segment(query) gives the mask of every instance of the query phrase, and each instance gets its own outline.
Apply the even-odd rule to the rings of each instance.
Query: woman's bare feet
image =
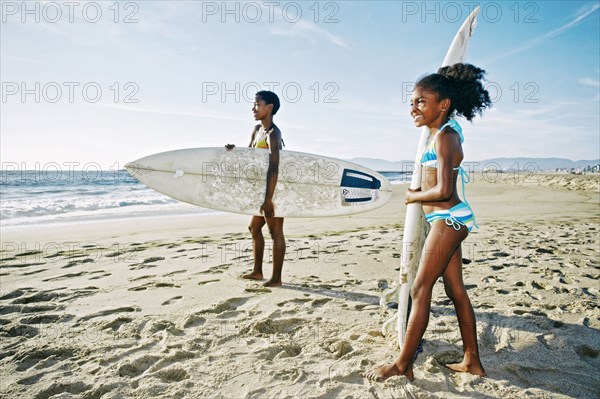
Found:
[[[414,379],[412,364],[408,366],[404,372],[399,369],[395,362],[388,365],[382,366],[364,374],[366,378],[372,381],[378,382],[382,382],[393,376],[404,375],[409,381],[413,381]]]
[[[241,277],[242,279],[261,280],[263,279],[263,275],[262,273],[252,272],[253,273],[242,275]]]
[[[280,280],[275,280],[271,279],[269,280],[263,284],[266,287],[277,287],[282,285],[282,281]]]
[[[468,363],[464,360],[460,363],[446,364],[445,366],[450,369],[456,372],[467,372],[479,376],[484,377],[486,374],[480,362],[474,363]]]

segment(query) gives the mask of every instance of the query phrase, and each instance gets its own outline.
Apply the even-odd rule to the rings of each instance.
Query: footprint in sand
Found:
[[[179,382],[190,378],[189,374],[184,369],[176,367],[172,367],[167,369],[165,369],[148,375],[159,379],[165,383],[170,383]]]
[[[575,351],[580,358],[585,361],[593,365],[591,360],[598,358],[600,355],[600,350],[596,349],[593,348],[585,344],[584,345],[576,346]]]
[[[17,384],[22,385],[32,385],[37,383],[46,373],[42,372],[42,373],[35,374],[31,376],[26,377],[19,380],[17,380]]]
[[[253,325],[242,330],[241,332],[261,335],[284,334],[291,334],[303,326],[307,325],[308,321],[309,320],[297,318],[292,318],[288,319],[277,319],[279,320],[268,319],[262,320],[255,323]]]
[[[176,296],[172,298],[166,301],[165,301],[161,304],[162,306],[169,305],[179,302],[183,297],[181,296]]]
[[[41,273],[50,269],[37,269],[37,270],[26,272],[24,272],[20,275],[25,276],[27,276],[36,274]],[[9,275],[9,273],[6,273],[2,275]]]
[[[4,337],[14,337],[31,338],[36,336],[39,334],[39,330],[33,326],[29,325],[16,324],[8,328],[6,328],[3,326],[0,327],[0,334]],[[5,357],[5,354],[2,354],[0,357],[1,358]],[[8,355],[12,355],[10,352]]]
[[[78,323],[89,320],[95,318],[107,316],[114,314],[121,313],[125,313],[138,312],[141,310],[136,307],[129,307],[125,306],[127,307],[122,307],[111,309],[104,310],[88,315],[80,317],[77,321]]]
[[[283,301],[276,304],[276,306],[281,307],[282,307],[288,304],[301,304],[309,302],[313,299],[309,298],[295,298],[295,299]]]
[[[137,377],[143,373],[160,360],[160,357],[152,355],[145,355],[130,361],[126,361],[122,363],[118,366],[118,375],[122,377]]]
[[[233,264],[230,263],[225,263],[227,264],[223,264],[211,267],[207,270],[196,273],[197,274],[222,274],[226,270]]]
[[[206,322],[206,318],[200,316],[201,312],[200,312],[185,317],[185,318],[182,324],[183,328],[187,328],[201,326]]]
[[[89,274],[94,274],[103,273],[96,276],[90,277],[89,280],[97,280],[106,277],[113,275],[111,274],[113,273],[101,271],[94,271],[96,272],[92,272]]]
[[[168,320],[152,320],[143,327],[142,335],[153,335],[161,331],[165,331],[173,335],[181,336],[185,333],[180,329],[172,322]]]
[[[162,282],[149,282],[140,286],[128,288],[128,291],[141,291],[149,289],[162,288],[181,288],[181,286],[172,283]]]
[[[354,350],[350,343],[344,340],[341,340],[331,344],[328,349],[329,351],[335,355],[335,357],[339,359],[349,353],[353,352]]]
[[[311,302],[311,306],[314,307],[319,307],[324,305],[328,303],[333,300],[330,298],[317,298],[319,299],[315,299]]]
[[[70,273],[56,276],[45,279],[42,279],[43,282],[58,281],[64,280],[72,278],[81,276],[87,274],[88,274],[88,272],[82,271],[83,272],[75,273]]]
[[[64,269],[73,267],[79,265],[87,263],[91,263],[95,262],[95,260],[91,258],[87,258],[79,261],[72,261],[67,264],[67,265],[60,267]]]
[[[294,357],[298,356],[302,351],[302,347],[299,345],[290,344],[292,345],[275,345],[259,351],[257,354],[259,359],[263,359],[268,361],[272,361],[278,359]]]
[[[20,321],[21,324],[35,325],[42,324],[52,324],[60,322],[65,322],[70,320],[75,316],[67,314],[43,314],[45,315],[40,315],[28,317],[21,318]]]
[[[2,268],[5,269],[20,268],[18,269],[34,266],[44,265],[47,263],[41,262],[32,262],[30,263],[24,263],[12,264],[8,264],[2,265]]]
[[[150,279],[156,277],[156,275],[145,275],[138,277],[134,278],[130,278],[129,281],[132,282],[146,279]]]
[[[231,298],[224,301],[220,303],[216,304],[209,308],[201,311],[200,313],[210,313],[219,314],[230,311],[234,311],[238,309],[238,307],[246,303],[250,299],[241,297],[239,298]]]
[[[222,280],[218,279],[213,279],[211,280],[206,280],[198,282],[198,285],[203,285],[215,282],[218,282]]]
[[[163,257],[151,257],[145,259],[140,263],[131,264],[129,267],[129,270],[136,270],[152,268],[157,267],[157,265],[151,263],[154,262],[160,261],[166,259]]]
[[[257,293],[270,293],[273,291],[266,287],[257,286],[255,287],[249,287],[245,288],[244,292]]]
[[[187,269],[184,269],[180,270],[174,271],[164,274],[163,273],[163,277],[168,277],[179,274],[186,273],[187,271]]]
[[[34,291],[34,289],[29,287],[25,287],[23,288],[17,289],[0,296],[0,300],[5,300],[17,298],[22,296],[33,291]]]
[[[126,325],[132,322],[133,320],[132,318],[120,316],[112,321],[100,324],[100,328],[103,330],[105,329],[109,329],[116,332],[117,331],[122,327],[120,326]]]
[[[82,382],[54,382],[46,383],[46,387],[42,389],[36,394],[35,398],[66,397],[61,395],[57,395],[57,393],[64,393],[71,394],[67,397],[85,397],[82,395],[86,395],[92,390],[93,386]],[[92,395],[88,397],[100,397]]]
[[[16,370],[21,372],[29,369],[35,366],[36,369],[46,368],[54,364],[58,361],[64,361],[76,357],[77,352],[74,348],[59,347],[58,348],[30,349],[15,354],[11,361],[17,365]]]
[[[2,297],[2,299],[16,298],[10,303],[15,304],[25,304],[41,302],[47,302],[52,300],[61,296],[58,292],[42,291],[36,291],[32,289],[27,289],[31,295],[25,296],[23,291],[19,290],[14,291]]]

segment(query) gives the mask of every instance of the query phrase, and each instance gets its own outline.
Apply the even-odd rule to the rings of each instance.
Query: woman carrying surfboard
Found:
[[[463,140],[462,129],[453,117],[459,115],[470,121],[491,105],[489,94],[484,88],[482,81],[485,71],[472,65],[460,63],[438,69],[437,73],[425,76],[418,81],[412,96],[410,113],[417,127],[427,126],[430,130],[429,140],[421,157],[422,173],[421,189],[407,190],[404,203],[420,202],[431,228],[425,242],[418,270],[411,291],[412,307],[406,333],[406,340],[396,361],[367,373],[365,377],[381,382],[394,375],[405,375],[409,381],[414,379],[412,367],[416,352],[428,324],[433,286],[439,277],[443,278],[446,293],[455,306],[463,344],[464,356],[461,363],[447,365],[451,370],[484,376],[485,372],[480,361],[477,340],[475,315],[462,279],[462,260],[461,243],[476,225],[473,212],[464,195],[464,185],[470,177],[460,165],[463,159],[462,144]],[[460,174],[462,182],[462,201],[457,192],[457,179]]]
[[[245,279],[259,280],[263,279],[262,267],[265,243],[262,231],[263,226],[267,224],[273,243],[273,270],[272,277],[264,285],[270,287],[282,285],[281,276],[282,268],[285,255],[286,245],[283,230],[284,219],[275,216],[275,207],[273,201],[273,197],[279,174],[279,165],[280,151],[284,146],[280,130],[273,122],[273,117],[281,106],[278,96],[270,91],[258,91],[255,96],[255,101],[252,108],[255,120],[260,121],[254,128],[251,137],[249,147],[269,149],[269,164],[266,179],[266,189],[264,201],[260,208],[261,216],[252,216],[248,229],[252,234],[254,262],[252,272],[241,277]],[[231,150],[235,146],[227,145],[227,149]]]

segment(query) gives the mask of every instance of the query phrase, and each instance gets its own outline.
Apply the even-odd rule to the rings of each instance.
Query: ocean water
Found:
[[[205,209],[180,202],[148,188],[129,175],[126,171],[51,171],[34,170],[30,171],[0,171],[0,226],[4,228],[61,223],[140,217],[215,213],[216,211]],[[406,175],[400,172],[381,172],[384,176],[394,184],[403,182]]]

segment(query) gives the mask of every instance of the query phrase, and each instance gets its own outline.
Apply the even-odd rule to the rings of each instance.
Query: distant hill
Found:
[[[558,158],[493,158],[481,161],[468,162],[469,165],[473,165],[474,170],[479,171],[485,168],[498,168],[502,170],[519,170],[542,171],[553,171],[557,169],[582,169],[588,166],[592,166],[600,164],[600,159],[592,160],[583,160],[573,161],[568,159]],[[359,164],[378,171],[412,171],[413,165],[413,161],[407,160],[394,162],[380,159],[368,158],[354,158],[347,161]]]
[[[582,169],[586,167],[600,164],[600,159],[592,160],[582,160],[574,161],[562,158],[494,158],[479,162],[483,165],[488,164],[495,164],[499,165],[501,169],[505,170],[510,169],[522,169],[546,171],[561,169]]]
[[[355,158],[351,159],[348,159],[348,161],[364,166],[377,171],[411,171],[413,166],[413,161],[396,161],[394,162],[380,159],[368,158]]]

